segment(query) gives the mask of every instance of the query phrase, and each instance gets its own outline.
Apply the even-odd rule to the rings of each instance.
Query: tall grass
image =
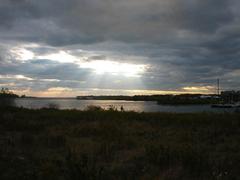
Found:
[[[205,113],[193,114],[149,113],[123,112],[116,111],[115,109],[105,110],[93,107],[83,111],[71,110],[59,110],[52,108],[48,109],[32,110],[21,108],[1,107],[0,112],[0,179],[61,179],[65,180],[84,179],[182,179],[237,179],[240,175],[239,171],[240,163],[240,146],[239,142],[240,132],[240,114],[209,114]]]

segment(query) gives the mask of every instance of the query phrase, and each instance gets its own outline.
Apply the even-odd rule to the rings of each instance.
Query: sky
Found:
[[[80,95],[112,95],[161,94],[196,93],[216,93],[216,79],[220,79],[222,90],[240,90],[240,0],[125,0],[0,0],[0,87],[6,87],[20,95],[25,94],[30,96],[53,97],[63,96],[68,97]]]

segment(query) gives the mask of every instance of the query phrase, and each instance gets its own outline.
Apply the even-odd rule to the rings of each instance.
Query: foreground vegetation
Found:
[[[57,179],[62,180],[89,179],[164,179],[168,180],[177,179],[189,180],[196,179],[222,179],[231,180],[238,179],[240,175],[239,169],[240,165],[240,114],[179,114],[157,113],[118,112],[113,109],[105,111],[100,108],[96,108],[92,107],[85,111],[48,109],[32,110],[20,108],[11,108],[1,107],[0,112],[0,179],[23,179],[36,180],[41,179],[50,180]]]

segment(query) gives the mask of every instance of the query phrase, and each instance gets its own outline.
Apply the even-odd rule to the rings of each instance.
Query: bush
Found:
[[[103,108],[99,106],[89,105],[89,107],[88,105],[86,109],[85,107],[85,111],[103,111],[104,109]]]
[[[15,106],[15,98],[19,97],[18,96],[10,91],[10,90],[6,88],[2,88],[0,91],[0,107],[2,107]]]
[[[15,98],[9,97],[1,97],[0,95],[0,107],[4,107],[15,106]]]
[[[54,103],[49,103],[47,106],[48,109],[59,109],[59,105]]]
[[[108,109],[110,111],[118,111],[117,107],[113,106],[115,105],[110,105]]]

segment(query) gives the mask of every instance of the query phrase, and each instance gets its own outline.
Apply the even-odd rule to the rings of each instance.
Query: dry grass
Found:
[[[151,113],[119,112],[114,110],[104,111],[98,108],[91,108],[86,111],[49,109],[33,110],[18,108],[0,108],[0,179],[61,179],[65,180],[84,179],[176,179],[237,179],[240,175],[239,171],[240,163],[240,114],[185,114]]]

